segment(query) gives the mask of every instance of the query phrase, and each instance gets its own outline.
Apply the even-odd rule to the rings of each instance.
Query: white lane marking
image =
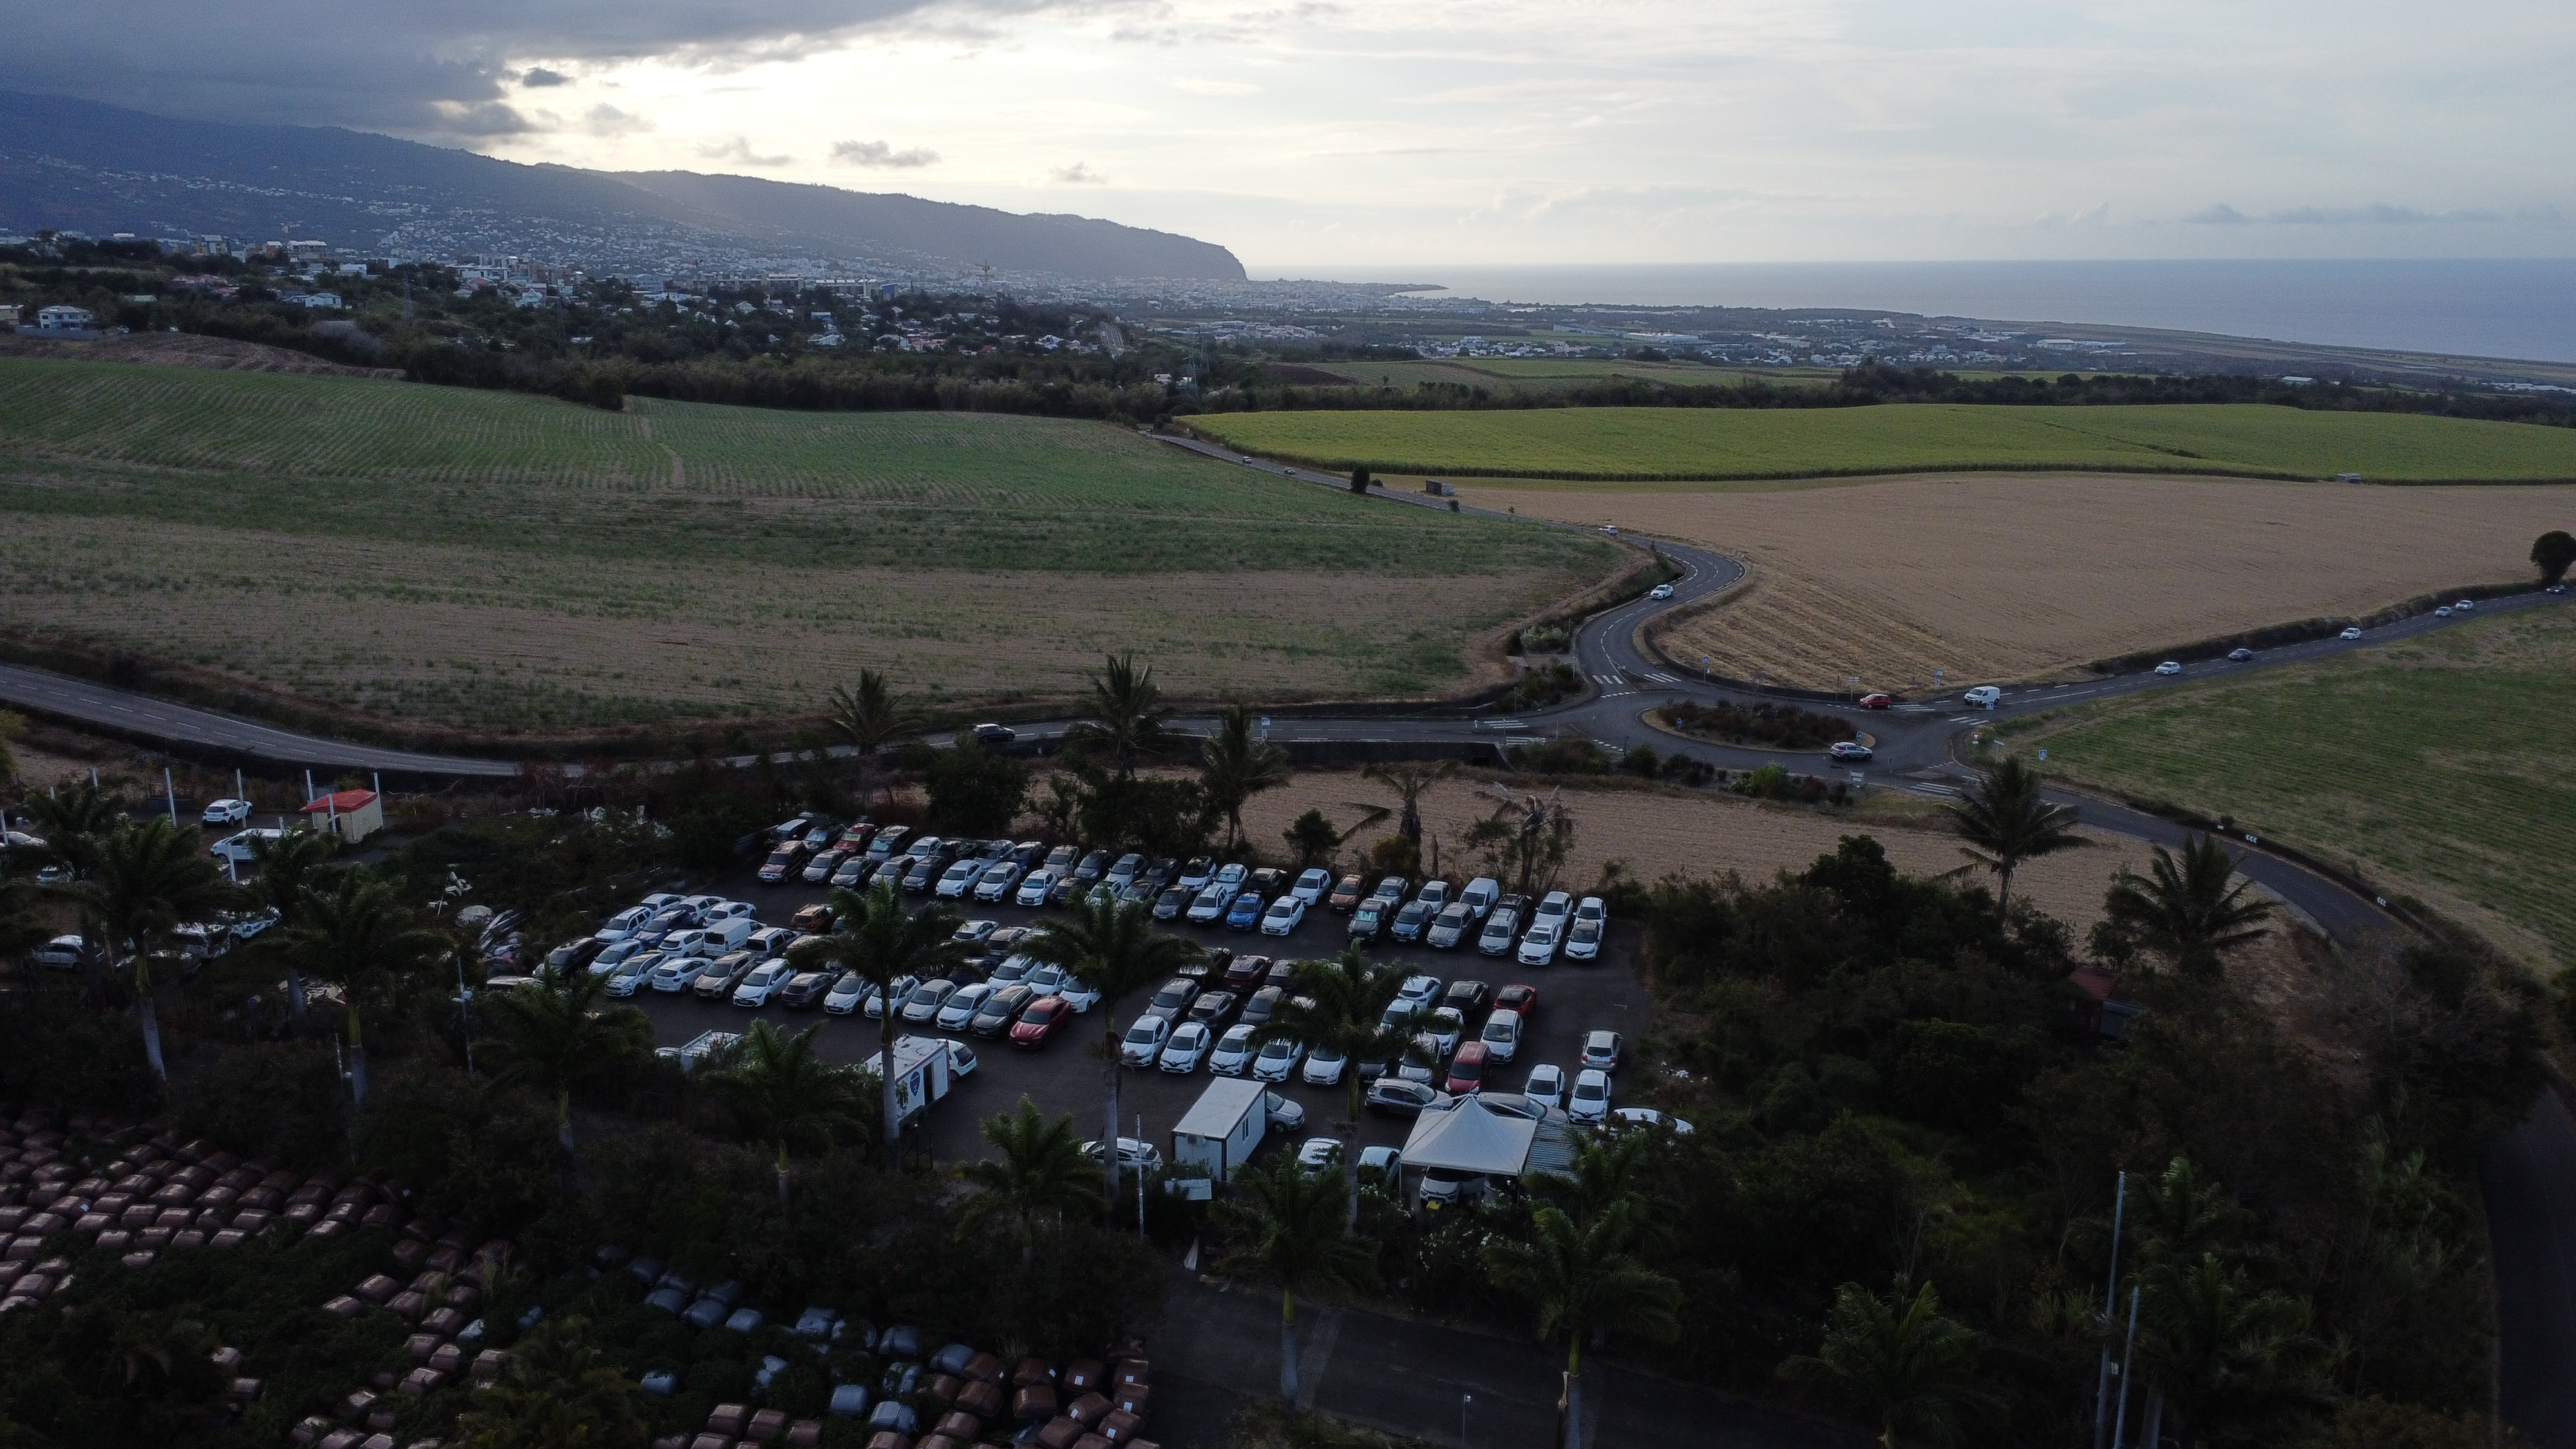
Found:
[[[1658,671],[1647,670],[1640,672],[1644,678],[1660,683],[1669,684],[1676,684],[1680,682],[1677,678],[1669,674]]]
[[[1975,723],[1982,717],[1977,715],[1962,715],[1953,717],[1948,722],[1958,724]]]

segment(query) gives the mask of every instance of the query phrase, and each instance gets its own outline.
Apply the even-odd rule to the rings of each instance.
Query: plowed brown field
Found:
[[[1731,603],[1672,625],[1662,641],[1674,658],[1731,676],[1830,689],[1857,675],[1871,688],[1921,692],[1941,669],[1947,684],[2049,677],[2090,661],[2314,616],[2361,614],[2432,590],[2525,577],[2531,539],[2576,517],[2576,486],[2383,487],[2142,476],[1972,474],[1910,477],[1759,492],[1723,487],[1460,483],[1461,494],[1478,506],[1688,539],[1737,553],[1755,567],[1753,586]]]

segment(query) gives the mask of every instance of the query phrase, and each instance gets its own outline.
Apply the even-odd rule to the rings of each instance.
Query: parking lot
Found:
[[[1494,1069],[1496,1090],[1517,1090],[1535,1063],[1555,1063],[1571,1077],[1582,1032],[1610,1028],[1633,1040],[1646,1023],[1647,996],[1634,971],[1636,930],[1614,920],[1597,961],[1530,967],[1479,954],[1472,944],[1453,951],[1379,942],[1371,957],[1449,981],[1469,977],[1496,987],[1522,982],[1538,989],[1538,1004],[1513,1063]],[[976,1123],[1029,1097],[1048,1115],[1071,1113],[1084,1138],[1100,1137],[1105,1103],[1104,1065],[1095,1054],[1103,1029],[1096,1009],[1036,1052],[1014,1050],[1007,1042],[906,1024],[910,1035],[946,1035],[970,1044],[979,1067],[928,1113],[915,1139],[941,1162],[987,1155]],[[740,1031],[762,1017],[781,1030],[798,1031],[819,1021],[818,1048],[829,1061],[856,1061],[875,1051],[880,1025],[863,1017],[788,1010],[776,1004],[754,1009],[646,989],[631,998],[653,1020],[657,1045],[680,1046],[706,1030]],[[1349,917],[1317,906],[1287,938],[1174,922],[1164,928],[1208,947],[1286,959],[1331,957],[1343,949]],[[1122,1088],[1122,1135],[1136,1135],[1140,1115],[1145,1140],[1170,1153],[1170,1131],[1211,1080],[1205,1068],[1185,1076],[1129,1069]],[[829,896],[823,885],[759,883],[754,865],[746,864],[700,887],[705,892],[752,904],[764,924],[785,925],[797,910]],[[1346,1109],[1346,1087],[1308,1087],[1293,1075],[1277,1089],[1306,1107],[1307,1125],[1296,1137],[1329,1134]],[[966,919],[990,919],[1005,927],[1034,924],[1057,914],[1053,909],[950,902]],[[1410,1128],[1409,1118],[1368,1116],[1362,1119],[1360,1145],[1401,1145]],[[1147,1005],[1144,992],[1122,1004],[1117,1024],[1122,1031]],[[1626,1103],[1634,1062],[1617,1074],[1617,1101]],[[927,895],[906,897],[915,910],[929,903]],[[1276,1146],[1285,1134],[1273,1132],[1264,1147]]]

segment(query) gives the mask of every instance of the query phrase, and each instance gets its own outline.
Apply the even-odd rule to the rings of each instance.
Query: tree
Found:
[[[1226,850],[1231,853],[1242,835],[1241,809],[1252,795],[1287,785],[1293,777],[1286,751],[1257,736],[1255,719],[1246,705],[1229,705],[1220,718],[1216,733],[1202,742],[1202,783],[1210,806],[1224,814],[1227,824]]]
[[[1570,854],[1576,826],[1571,811],[1557,799],[1526,795],[1517,801],[1505,800],[1465,833],[1464,844],[1481,852],[1497,876],[1514,883],[1512,889],[1535,898],[1553,887],[1554,880]]]
[[[20,878],[0,877],[0,961],[12,961],[46,942],[54,933],[41,914],[43,898],[32,885]]]
[[[1457,773],[1457,761],[1444,761],[1439,763],[1409,762],[1367,766],[1363,776],[1387,786],[1401,802],[1398,832],[1418,848],[1422,840],[1422,825],[1418,807],[1420,798],[1434,784]]]
[[[1088,1215],[1102,1205],[1102,1170],[1083,1155],[1070,1115],[1045,1120],[1029,1097],[1023,1096],[1014,1113],[986,1118],[978,1125],[982,1136],[1001,1156],[968,1164],[959,1176],[985,1191],[974,1207],[985,1212],[1007,1212],[1017,1220],[1024,1273],[1034,1265],[1036,1250],[1035,1224],[1040,1218]]]
[[[1037,959],[1060,966],[1099,993],[1104,1030],[1101,1048],[1107,1079],[1107,1131],[1103,1139],[1106,1162],[1105,1192],[1112,1201],[1117,1195],[1119,1170],[1115,1148],[1120,1128],[1121,1065],[1118,1054],[1117,1008],[1125,998],[1164,979],[1204,955],[1196,943],[1154,930],[1150,902],[1085,898],[1072,902],[1066,914],[1043,922],[1033,936],[1023,938],[1021,949]]]
[[[905,913],[896,881],[879,878],[864,896],[846,887],[833,887],[828,904],[842,929],[796,943],[787,957],[799,970],[845,970],[876,986],[883,1000],[877,1070],[881,1099],[885,1163],[889,1170],[896,1166],[901,1132],[892,1057],[900,1023],[893,988],[900,979],[944,976],[964,959],[964,948],[953,939],[959,918],[947,906],[934,904],[916,915]]]
[[[1966,855],[1985,864],[1998,877],[1998,912],[2008,914],[2011,878],[2021,863],[2083,844],[2083,838],[2075,832],[2078,810],[2045,801],[2043,778],[2018,756],[2010,756],[1985,773],[1960,802],[1945,807],[1956,831],[1967,843]]]
[[[280,943],[307,973],[340,986],[343,996],[353,1100],[363,1106],[368,1088],[367,1065],[362,1025],[364,989],[381,974],[405,972],[434,959],[447,944],[437,931],[418,925],[396,898],[393,886],[364,866],[354,866],[330,879],[328,891],[307,886],[297,923]]]
[[[1371,470],[1367,466],[1363,465],[1353,468],[1349,481],[1350,490],[1355,494],[1364,495],[1369,491],[1373,481]]]
[[[545,1322],[515,1344],[499,1378],[488,1388],[479,1389],[456,1427],[465,1449],[642,1449],[650,1430],[635,1410],[634,1389],[624,1372],[587,1340],[588,1321],[576,1316]]]
[[[19,807],[20,821],[47,842],[47,849],[78,876],[88,873],[94,866],[100,846],[122,821],[121,802],[114,793],[83,781],[49,794],[25,796]]]
[[[2165,957],[2183,974],[2199,978],[2217,975],[2224,952],[2262,937],[2276,909],[2254,892],[2250,882],[2236,877],[2236,859],[2214,837],[2196,833],[2188,838],[2179,856],[2157,845],[2146,878],[2122,870],[2105,898],[2109,922],[2139,946]]]
[[[568,1155],[574,1152],[570,1102],[572,1083],[587,1075],[634,1061],[650,1054],[653,1029],[643,1013],[631,1007],[599,1007],[608,977],[577,968],[567,973],[542,968],[534,985],[484,993],[479,999],[483,1014],[497,1035],[502,1067],[495,1080],[506,1085],[539,1084],[551,1090],[556,1099],[558,1139]]]
[[[1581,1355],[1585,1339],[1594,1332],[1615,1329],[1664,1343],[1679,1336],[1682,1289],[1672,1279],[1652,1271],[1624,1250],[1630,1225],[1625,1211],[1614,1211],[1581,1228],[1559,1208],[1544,1204],[1533,1210],[1528,1241],[1501,1240],[1487,1244],[1484,1255],[1489,1276],[1497,1287],[1527,1299],[1536,1311],[1538,1336],[1543,1344],[1562,1332],[1569,1344],[1566,1365],[1567,1440],[1569,1446],[1582,1444]]]
[[[1276,1040],[1290,1040],[1310,1050],[1329,1047],[1345,1057],[1346,1122],[1358,1122],[1365,1097],[1359,1063],[1390,1058],[1406,1050],[1414,1034],[1410,1025],[1384,1026],[1384,1014],[1399,995],[1406,972],[1372,967],[1363,945],[1352,941],[1334,961],[1304,960],[1291,966],[1291,990],[1252,1038],[1257,1046]],[[1345,1146],[1343,1167],[1354,1223],[1358,1206],[1357,1154]]]
[[[1280,1285],[1282,1297],[1280,1390],[1284,1402],[1294,1408],[1299,1396],[1295,1315],[1297,1293],[1311,1291],[1337,1294],[1375,1286],[1377,1244],[1351,1234],[1348,1227],[1347,1190],[1340,1177],[1308,1171],[1291,1152],[1277,1152],[1248,1166],[1234,1184],[1242,1203],[1227,1206],[1250,1240],[1230,1261],[1263,1270]]]
[[[2227,1265],[2216,1252],[2153,1264],[2140,1276],[2141,1308],[2136,1350],[2139,1372],[2154,1389],[2146,1411],[2149,1444],[2161,1439],[2161,1416],[2169,1410],[2180,1419],[2185,1444],[2202,1441],[2283,1442],[2298,1436],[2285,1432],[2295,1418],[2323,1407],[2333,1348],[2311,1331],[2309,1305],[2280,1291],[2250,1285],[2245,1268]]]
[[[918,731],[923,725],[904,695],[892,689],[882,671],[862,668],[855,691],[846,685],[836,687],[829,698],[828,722],[852,744],[859,763],[862,801],[868,792],[869,781],[885,745],[895,739]]]
[[[986,837],[1009,830],[1021,811],[1030,779],[1030,767],[1022,761],[991,754],[977,736],[962,731],[953,747],[929,751],[924,776],[928,801],[927,824],[931,829],[950,835]]]
[[[1069,734],[1070,742],[1108,758],[1116,767],[1121,780],[1132,776],[1138,760],[1167,755],[1177,742],[1169,726],[1170,710],[1164,706],[1150,666],[1139,667],[1131,653],[1106,657],[1103,670],[1089,678],[1090,717],[1077,722]]]
[[[1534,1174],[1530,1186],[1566,1210],[1580,1227],[1595,1224],[1612,1214],[1623,1214],[1650,1239],[1662,1236],[1659,1221],[1671,1216],[1644,1197],[1642,1181],[1653,1139],[1647,1132],[1631,1130],[1586,1138],[1578,1143],[1567,1174]]]
[[[2540,570],[2542,586],[2553,586],[2561,583],[2571,567],[2576,567],[2576,536],[2565,530],[2553,530],[2538,536],[2532,548],[2529,560]]]
[[[262,904],[278,912],[278,921],[265,942],[280,943],[292,939],[292,928],[300,922],[307,887],[318,883],[323,869],[338,852],[341,837],[324,831],[296,830],[274,837],[254,837],[250,845],[257,874],[251,887]],[[290,1020],[300,1034],[306,1015],[306,989],[294,951],[281,951],[288,984]]]
[[[1295,819],[1283,834],[1284,841],[1297,852],[1298,864],[1301,869],[1329,860],[1341,843],[1342,835],[1319,808],[1310,808]]]
[[[775,1144],[777,1185],[781,1209],[789,1206],[790,1150],[797,1144],[816,1143],[827,1149],[836,1132],[865,1133],[866,1089],[857,1068],[823,1062],[812,1045],[821,1023],[788,1037],[762,1019],[715,1061],[704,1083],[708,1094],[732,1111],[750,1135]]]
[[[1993,1409],[1995,1401],[1977,1386],[1977,1369],[1986,1344],[1982,1336],[1941,1315],[1935,1286],[1926,1281],[1909,1299],[1900,1289],[1881,1298],[1853,1282],[1838,1287],[1818,1355],[1793,1357],[1780,1366],[1781,1377],[1821,1385],[1883,1425],[1879,1441],[1884,1449],[1895,1449],[1900,1433],[1946,1446],[1958,1438],[1962,1418]]]
[[[152,956],[181,922],[206,918],[235,904],[242,893],[223,878],[211,859],[197,848],[194,830],[184,834],[163,817],[122,823],[95,845],[88,874],[59,889],[74,903],[98,949],[92,957],[108,970],[131,964],[146,1055],[156,1079],[167,1081],[151,977]],[[101,994],[101,984],[93,980],[92,995]]]
[[[0,787],[5,787],[16,779],[18,767],[14,743],[24,736],[27,727],[25,717],[13,711],[0,710]]]

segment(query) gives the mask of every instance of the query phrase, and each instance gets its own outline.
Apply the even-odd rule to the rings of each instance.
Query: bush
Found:
[[[1664,713],[1668,724],[1683,733],[1736,743],[1762,744],[1785,748],[1814,749],[1855,737],[1855,730],[1841,718],[1766,700],[1747,708],[1727,700],[1706,706],[1690,703],[1673,706]]]

